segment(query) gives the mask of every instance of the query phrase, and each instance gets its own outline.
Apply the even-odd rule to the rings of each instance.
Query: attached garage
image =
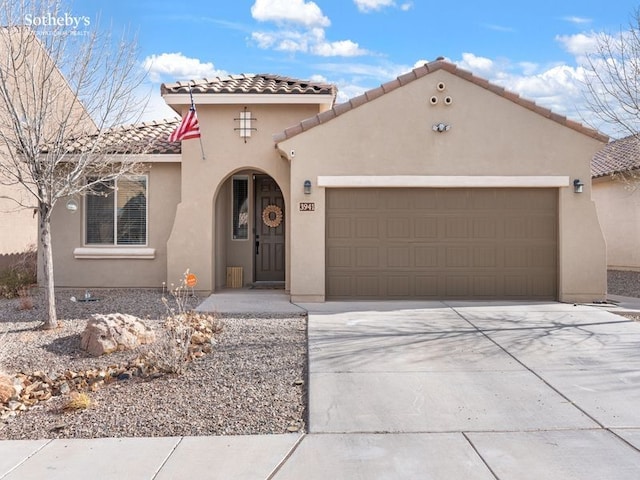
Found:
[[[553,188],[335,188],[326,190],[326,294],[328,299],[419,298],[450,299],[528,299],[551,300],[558,298],[558,190]]]
[[[296,124],[275,137],[279,153],[291,166],[291,195],[287,229],[290,234],[291,298],[293,302],[317,302],[347,299],[423,299],[526,300],[584,302],[603,301],[606,293],[606,270],[605,243],[591,196],[590,159],[608,141],[607,137],[442,60],[424,65],[381,86]]]

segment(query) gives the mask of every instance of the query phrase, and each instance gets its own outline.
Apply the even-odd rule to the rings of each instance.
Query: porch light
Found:
[[[72,213],[75,213],[78,209],[78,204],[76,200],[74,199],[69,199],[66,204],[66,209]]]
[[[312,185],[310,180],[305,180],[303,185],[304,189],[304,193],[305,195],[309,195],[311,192],[311,185]]]
[[[437,123],[439,124],[434,124],[432,128],[434,132],[443,133],[449,131],[451,127],[450,125],[443,123]]]
[[[573,183],[574,189],[574,193],[583,193],[584,182],[583,184],[580,179],[574,179]]]

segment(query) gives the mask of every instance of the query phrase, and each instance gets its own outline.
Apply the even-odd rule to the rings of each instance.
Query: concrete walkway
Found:
[[[608,312],[606,307],[543,303],[413,302],[328,303],[299,305],[309,312],[309,433],[302,435],[18,441],[0,441],[0,479],[81,479],[89,475],[103,479],[356,479],[581,479],[638,479],[640,473],[640,324]]]

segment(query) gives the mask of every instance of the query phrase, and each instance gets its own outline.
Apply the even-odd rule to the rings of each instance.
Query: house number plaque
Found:
[[[299,210],[302,211],[315,211],[315,203],[313,202],[300,202],[299,205]]]

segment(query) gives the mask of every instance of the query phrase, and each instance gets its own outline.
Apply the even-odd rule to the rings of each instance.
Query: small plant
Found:
[[[29,289],[25,287],[25,288],[20,289],[19,294],[18,292],[19,297],[18,310],[30,310],[34,308],[33,298],[31,297]]]
[[[83,410],[89,408],[92,404],[91,397],[90,399],[89,395],[83,392],[72,392],[62,408],[64,412]]]
[[[0,297],[9,298],[15,298],[19,296],[21,291],[27,289],[31,286],[37,283],[37,255],[35,247],[30,247],[28,250],[19,255],[15,261],[7,268],[0,271]]]
[[[186,285],[190,270],[186,270],[178,286],[171,285],[170,295],[172,300],[163,295],[162,300],[167,310],[167,317],[163,325],[163,330],[154,344],[150,346],[142,356],[142,360],[148,365],[163,373],[183,374],[190,360],[210,351],[214,335],[220,332],[222,328],[221,323],[212,315],[195,312],[188,307],[188,301],[193,295],[193,291]],[[205,342],[210,345],[201,347]],[[163,282],[163,293],[166,287]]]

